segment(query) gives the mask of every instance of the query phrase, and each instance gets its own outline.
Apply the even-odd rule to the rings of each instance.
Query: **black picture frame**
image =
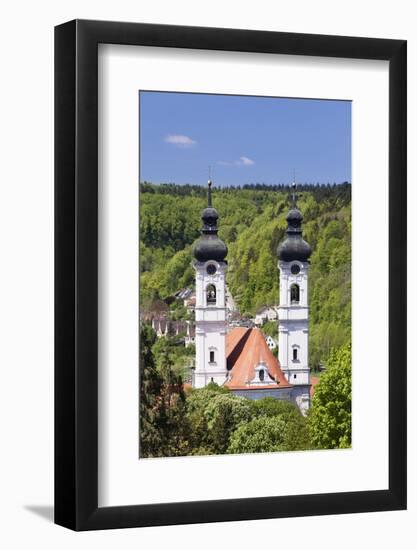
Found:
[[[79,20],[75,20],[55,27],[55,523],[76,530],[85,530],[302,516],[406,509],[406,106],[406,41],[214,28],[206,28]],[[389,63],[389,488],[385,490],[237,499],[114,507],[98,507],[98,351],[97,347],[98,323],[98,45],[103,43],[328,57],[385,60]]]

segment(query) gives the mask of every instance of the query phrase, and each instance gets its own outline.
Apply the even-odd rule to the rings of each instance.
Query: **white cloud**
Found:
[[[167,135],[164,140],[166,142],[174,145],[178,147],[187,148],[193,147],[197,142],[189,137],[190,136],[182,135]]]
[[[239,159],[232,162],[228,161],[217,161],[216,165],[217,164],[223,166],[251,166],[255,164],[255,161],[245,156],[240,156]]]
[[[255,164],[255,162],[251,159],[245,156],[241,156],[239,160],[235,162],[237,163],[235,164],[246,166],[250,166]]]

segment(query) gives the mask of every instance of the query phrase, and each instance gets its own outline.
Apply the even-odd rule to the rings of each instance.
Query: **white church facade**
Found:
[[[308,342],[309,320],[308,295],[308,273],[311,248],[302,238],[302,215],[296,206],[296,198],[293,193],[293,204],[286,218],[288,225],[285,238],[278,247],[277,251],[280,276],[280,297],[278,311],[278,359],[274,356],[260,328],[229,327],[226,303],[227,246],[218,236],[218,213],[212,205],[210,180],[208,186],[208,204],[202,214],[203,225],[200,239],[195,243],[193,251],[196,282],[195,328],[196,361],[193,376],[193,387],[200,388],[212,382],[228,387],[233,393],[252,399],[258,399],[269,396],[294,402],[305,415],[310,405],[310,371],[308,363]]]

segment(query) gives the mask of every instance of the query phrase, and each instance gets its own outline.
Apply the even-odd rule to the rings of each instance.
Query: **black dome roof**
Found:
[[[219,217],[218,213],[216,209],[212,207],[206,207],[202,212],[201,219],[206,222],[212,218],[216,220],[217,221]]]
[[[305,263],[310,258],[312,251],[310,246],[302,237],[302,231],[301,227],[303,218],[302,214],[295,204],[295,198],[292,206],[286,218],[288,225],[285,238],[279,245],[277,249],[277,254],[280,260],[288,262],[297,260]]]
[[[204,262],[209,260],[224,261],[228,251],[227,247],[223,241],[217,236],[218,231],[217,224],[219,217],[217,210],[212,207],[211,192],[211,180],[208,183],[208,205],[202,212],[201,218],[203,222],[203,226],[201,231],[202,235],[194,245],[193,250],[193,254],[197,261]]]
[[[290,235],[285,238],[285,240],[278,245],[277,253],[280,260],[288,262],[296,260],[304,262],[308,260],[311,256],[312,250],[309,244],[299,235]]]
[[[228,250],[226,244],[216,235],[203,235],[195,244],[193,248],[193,252],[194,256],[198,261],[203,262],[210,260],[220,261],[224,261],[227,255]]]

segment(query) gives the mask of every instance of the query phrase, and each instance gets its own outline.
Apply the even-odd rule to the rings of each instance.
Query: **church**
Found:
[[[273,355],[260,328],[233,327],[229,328],[226,298],[227,246],[218,236],[218,211],[212,206],[211,185],[208,181],[208,203],[202,214],[201,236],[196,242],[193,248],[196,290],[195,319],[195,334],[196,360],[192,383],[194,387],[201,388],[212,382],[228,387],[234,394],[251,399],[260,399],[268,396],[294,402],[305,415],[310,405],[310,371],[308,363],[309,310],[308,305],[308,275],[311,247],[302,237],[302,215],[296,204],[295,188],[292,198],[292,206],[286,218],[288,224],[285,238],[278,246],[277,253],[280,278],[280,291],[278,311],[278,359]]]

